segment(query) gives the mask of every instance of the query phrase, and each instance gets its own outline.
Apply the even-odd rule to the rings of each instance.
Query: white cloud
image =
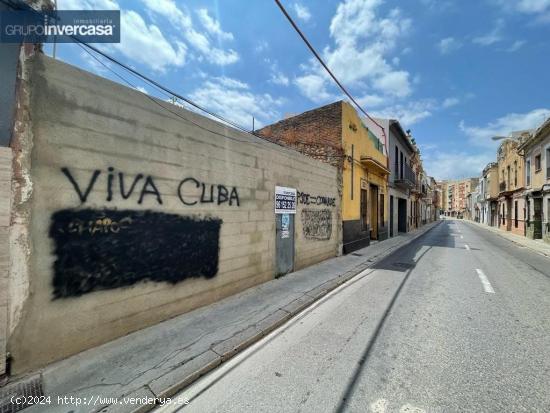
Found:
[[[521,12],[526,13],[541,13],[550,10],[550,0],[521,0],[519,1],[512,1],[512,3],[516,3],[516,9]]]
[[[207,35],[198,31],[193,27],[193,23],[189,14],[185,11],[177,7],[176,3],[172,0],[141,0],[147,8],[150,13],[162,16],[168,20],[179,33],[180,31],[185,40],[198,51],[200,52],[202,58],[206,59],[210,63],[222,66],[231,64],[236,62],[240,59],[238,53],[232,49],[225,50],[212,46],[211,42]],[[218,22],[214,20],[206,13],[199,11],[199,17],[208,32],[215,34],[217,36],[234,37],[231,33],[223,32]]]
[[[248,85],[238,80],[226,77],[218,77],[209,79],[199,86],[190,94],[190,98],[200,105],[202,105],[215,112],[239,124],[244,127],[251,126],[252,122],[252,117],[255,117],[257,127],[261,126],[264,122],[271,122],[281,117],[276,108],[280,107],[283,103],[283,99],[277,99],[268,94],[255,94],[251,92]]]
[[[550,23],[550,0],[493,0],[493,2],[501,6],[503,10],[511,14],[518,12],[530,16],[535,23],[546,24]]]
[[[116,50],[126,57],[158,71],[164,71],[171,66],[181,67],[186,63],[188,55],[187,42],[202,54],[200,59],[204,58],[211,63],[219,65],[226,65],[234,63],[240,59],[238,53],[232,49],[224,50],[212,46],[208,37],[194,29],[191,17],[187,11],[179,8],[173,0],[141,0],[150,14],[162,16],[168,20],[176,30],[177,36],[168,40],[156,24],[147,24],[140,14],[132,10],[123,10],[115,0],[59,0],[59,8],[68,9],[100,10],[121,9],[121,44],[107,45],[107,49]],[[208,32],[222,38],[232,37],[231,33],[222,32],[219,23],[203,12],[199,11],[199,16]]]
[[[462,47],[462,43],[458,40],[453,37],[446,37],[448,38],[441,39],[437,44],[437,48],[439,49],[440,53],[444,55],[449,54],[454,51],[458,50]]]
[[[174,42],[174,46],[168,42],[158,27],[154,25],[147,25],[141,16],[137,13],[133,11],[121,11],[121,43],[111,45],[123,55],[135,61],[143,64],[157,71],[164,71],[169,66],[181,66],[185,65],[187,48],[183,42],[178,41]]]
[[[309,74],[297,78],[293,81],[297,86],[303,95],[311,100],[316,103],[322,103],[335,98],[335,95],[330,94],[327,90],[327,87],[325,78],[319,75],[313,74]]]
[[[311,18],[311,14],[308,8],[305,6],[301,4],[296,2],[292,6],[298,18],[304,21],[304,22],[308,22]]]
[[[226,76],[221,76],[219,77],[214,77],[213,80],[217,82],[219,84],[230,89],[239,89],[244,90],[249,88],[248,84],[236,79],[230,78]]]
[[[378,9],[384,0],[346,0],[339,4],[330,24],[330,37],[334,44],[325,48],[322,54],[327,64],[344,85],[364,90],[375,89],[383,95],[402,98],[410,95],[412,91],[409,73],[395,68],[396,62],[392,61],[391,53],[395,50],[398,40],[404,37],[411,27],[411,20],[403,16],[398,8],[391,9],[386,15],[380,15]],[[318,64],[305,65],[303,75],[296,78],[295,83],[303,94],[315,102],[320,103],[334,95],[328,92],[329,85],[333,87],[330,80]]]
[[[481,153],[468,153],[463,151],[459,152],[450,152],[430,151],[423,154],[423,163],[426,170],[437,179],[453,179],[479,176],[486,164],[494,160],[495,156],[494,151],[488,151]]]
[[[117,2],[113,0],[58,0],[58,9],[61,10],[116,10],[120,8]]]
[[[375,84],[375,88],[380,91],[396,97],[400,97],[401,98],[409,96],[411,93],[411,88],[409,78],[409,73],[405,71],[390,71],[382,75],[377,79]]]
[[[208,13],[208,9],[198,9],[197,13],[202,24],[209,33],[216,36],[222,40],[233,40],[233,34],[228,32],[224,32],[221,28],[220,22],[212,18]]]
[[[135,89],[145,94],[149,94],[149,93],[145,87],[141,86],[136,86]]]
[[[408,127],[425,119],[431,116],[436,107],[435,102],[430,99],[425,99],[427,100],[414,101],[403,104],[397,104],[373,111],[373,116],[380,118],[385,118],[398,119],[404,127]]]
[[[512,53],[518,50],[523,47],[526,43],[526,41],[521,40],[517,40],[509,47],[503,50]]]
[[[371,94],[366,94],[356,99],[361,106],[366,106],[366,110],[373,107],[380,107],[385,101],[385,100],[382,96]]]
[[[279,71],[274,71],[271,75],[270,82],[274,84],[284,86],[288,86],[290,82],[289,78],[283,73]]]
[[[164,71],[169,66],[183,66],[186,61],[187,48],[185,44],[179,41],[169,42],[164,36],[156,25],[147,25],[140,14],[133,11],[121,10],[121,42],[117,44],[112,44],[105,47],[109,50],[116,50],[124,56],[132,60],[143,64],[157,71]],[[68,10],[78,9],[89,10],[101,10],[120,9],[119,4],[113,0],[64,0],[59,2],[59,7]]]
[[[501,41],[503,39],[502,32],[504,25],[504,21],[500,18],[496,23],[494,28],[488,33],[484,35],[472,38],[473,43],[483,46],[489,46],[496,43]]]
[[[446,98],[443,102],[442,104],[444,108],[449,108],[457,105],[461,102],[460,101],[458,98],[454,97],[450,98]]]
[[[258,53],[260,53],[264,51],[269,49],[269,45],[267,41],[263,40],[261,40],[256,43],[255,50]]]
[[[492,148],[497,147],[499,143],[491,140],[492,136],[508,136],[511,132],[529,129],[533,129],[539,126],[546,118],[550,116],[550,109],[541,108],[525,113],[511,113],[501,117],[482,126],[468,126],[465,121],[461,121],[459,126],[463,133],[467,135],[469,141],[473,144],[477,146]]]

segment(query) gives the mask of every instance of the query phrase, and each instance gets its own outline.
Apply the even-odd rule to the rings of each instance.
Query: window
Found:
[[[399,151],[397,146],[395,146],[395,150],[394,165],[394,172],[395,176],[394,179],[397,179],[399,176]]]
[[[404,157],[402,152],[400,152],[400,179],[403,179],[404,163]]]
[[[550,147],[549,147],[547,148],[546,149],[546,179],[550,179]]]
[[[541,169],[542,168],[541,163],[541,154],[539,154],[535,156],[535,172],[539,172]]]
[[[514,213],[515,223],[514,221],[515,228],[518,228],[518,201],[515,201],[514,206]]]
[[[517,161],[514,161],[514,186],[517,187],[518,183],[517,184],[518,176],[518,165]]]
[[[530,186],[531,182],[531,161],[528,159],[526,162],[526,186]]]
[[[507,167],[507,188],[505,189],[509,190],[511,186],[511,168],[509,164]]]

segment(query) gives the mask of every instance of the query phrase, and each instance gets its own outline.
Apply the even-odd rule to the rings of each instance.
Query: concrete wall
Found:
[[[174,114],[160,107],[141,93],[40,55],[26,61],[22,84],[28,94],[22,94],[22,108],[13,144],[18,147],[14,180],[16,189],[13,217],[21,223],[15,230],[10,275],[13,279],[9,348],[13,356],[13,373],[20,374],[214,301],[275,277],[275,251],[274,187],[278,185],[296,188],[302,193],[333,199],[332,205],[299,202],[296,217],[295,244],[295,269],[338,255],[341,239],[339,219],[340,209],[336,168],[288,149],[234,130],[196,114],[163,102]]]
[[[10,148],[0,147],[0,377],[5,371],[6,351],[8,320],[8,280],[9,258],[9,233],[11,198],[11,182],[12,160],[12,153]]]

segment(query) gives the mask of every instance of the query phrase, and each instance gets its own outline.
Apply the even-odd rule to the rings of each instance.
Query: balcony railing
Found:
[[[399,186],[408,187],[406,188],[412,189],[416,187],[416,175],[410,166],[405,163],[399,166],[402,168],[396,176],[394,180],[395,184]]]

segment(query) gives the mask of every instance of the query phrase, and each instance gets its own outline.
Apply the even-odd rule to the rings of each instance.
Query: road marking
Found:
[[[470,247],[466,244],[465,243],[465,248],[468,250],[470,250]]]
[[[476,269],[476,271],[483,285],[485,292],[490,293],[495,293],[495,292],[492,286],[487,277],[483,272],[481,269]]]

